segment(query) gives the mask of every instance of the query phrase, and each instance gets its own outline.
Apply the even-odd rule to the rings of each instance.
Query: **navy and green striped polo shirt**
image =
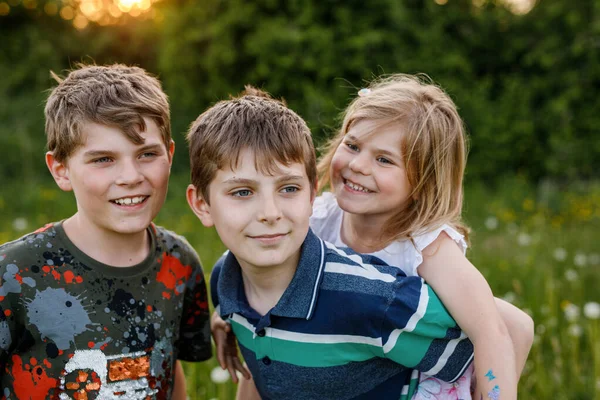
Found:
[[[276,306],[263,317],[250,307],[244,292],[240,267],[233,254],[227,253],[215,265],[211,279],[212,298],[219,314],[230,322],[262,399],[399,399],[411,396],[410,382],[415,383],[414,369],[450,382],[459,378],[473,359],[473,346],[448,313],[435,293],[418,277],[408,277],[397,267],[389,266],[375,257],[358,254],[349,249],[340,249],[320,239],[310,230],[301,248],[300,260],[293,279]]]

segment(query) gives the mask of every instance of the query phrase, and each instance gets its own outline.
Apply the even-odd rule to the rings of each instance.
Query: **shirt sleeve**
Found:
[[[178,350],[178,359],[186,361],[201,361],[209,359],[212,355],[212,351],[210,329],[210,318],[208,304],[208,297],[205,279],[200,262],[194,251],[190,247],[190,256],[192,269],[192,273],[186,285],[184,300],[183,312],[180,329],[180,337],[177,344]]]
[[[218,287],[219,276],[223,259],[225,259],[223,255],[216,263],[213,268],[211,273],[210,284],[210,289],[212,302],[215,309],[219,306],[218,295],[217,289]]]
[[[453,382],[459,378],[473,360],[473,345],[449,314],[434,291],[419,277],[406,277],[398,276],[396,283],[396,289],[384,317],[383,330],[382,334],[384,355],[404,366],[416,369],[426,374],[448,382]]]

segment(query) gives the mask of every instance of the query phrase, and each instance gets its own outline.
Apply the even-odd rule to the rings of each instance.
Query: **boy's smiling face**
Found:
[[[146,140],[141,144],[135,144],[124,135],[118,128],[88,122],[84,129],[85,142],[75,150],[66,162],[60,164],[49,152],[47,156],[47,163],[59,187],[64,190],[73,190],[77,201],[77,218],[90,233],[119,234],[135,234],[145,231],[162,206],[166,196],[174,146],[172,142],[168,150],[165,146],[159,128],[153,120],[145,118],[146,130],[140,134]]]
[[[214,225],[222,241],[235,256],[242,268],[258,268],[288,266],[295,269],[299,259],[300,248],[308,232],[309,220],[312,210],[313,192],[303,163],[294,163],[287,166],[276,162],[276,170],[270,175],[256,170],[254,151],[244,150],[240,154],[237,166],[234,170],[227,168],[219,170],[210,184],[209,205],[192,184],[188,188],[187,196],[189,205],[206,227]]]

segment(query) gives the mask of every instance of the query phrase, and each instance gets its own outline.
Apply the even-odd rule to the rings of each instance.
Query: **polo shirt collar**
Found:
[[[325,259],[325,245],[310,229],[302,245],[299,262],[294,277],[278,302],[270,313],[277,316],[284,317],[310,319],[313,314],[324,273]],[[219,295],[220,315],[225,316],[235,313],[244,313],[249,307],[244,291],[241,270],[238,262],[232,253],[228,251],[220,271],[217,289]]]

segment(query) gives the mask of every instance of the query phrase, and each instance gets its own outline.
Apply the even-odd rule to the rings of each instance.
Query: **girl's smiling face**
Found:
[[[387,124],[382,126],[378,121],[368,120],[360,120],[351,126],[335,153],[331,163],[331,185],[339,205],[344,211],[354,214],[375,216],[387,219],[396,213],[407,204],[411,197],[413,189],[409,182],[402,151],[403,127],[399,124]]]

